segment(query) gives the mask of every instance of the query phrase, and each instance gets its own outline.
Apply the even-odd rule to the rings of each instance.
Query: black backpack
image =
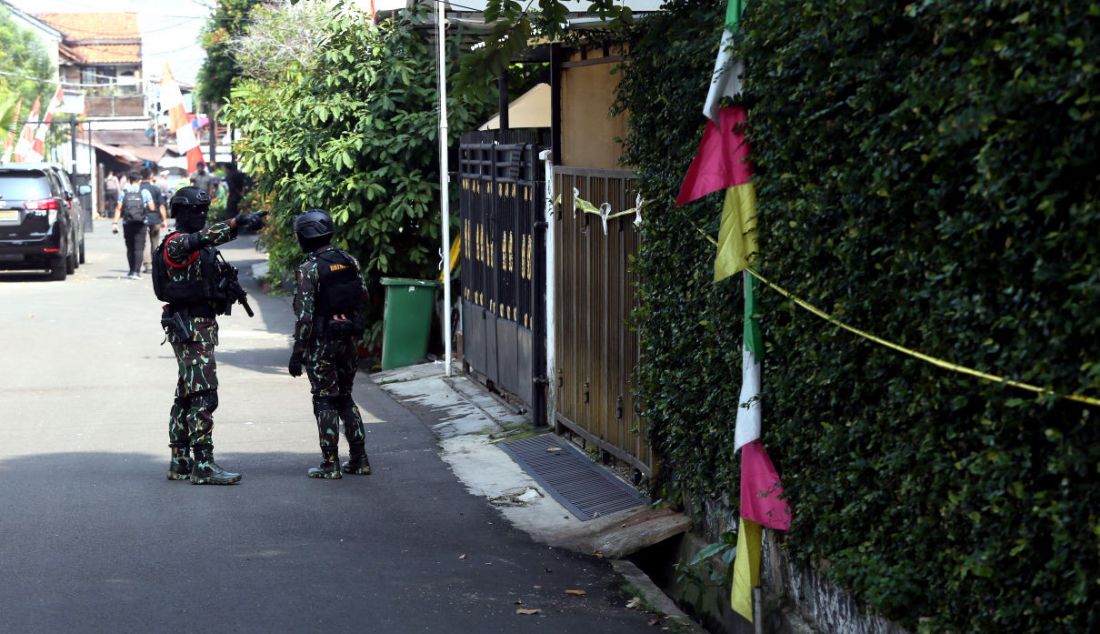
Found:
[[[140,189],[149,193],[153,201],[154,210],[150,211],[143,209],[143,221],[146,226],[159,226],[165,222],[161,215],[161,195],[158,187],[150,183],[143,183],[140,185]]]
[[[318,263],[319,283],[315,317],[319,322],[320,332],[331,337],[351,335],[357,337],[362,335],[366,325],[365,305],[368,299],[363,284],[363,279],[354,259],[349,255],[339,250],[332,250],[319,255],[316,254],[309,256]],[[339,314],[345,315],[348,320],[337,320],[332,318]]]
[[[146,209],[140,189],[133,191],[125,191],[122,202],[122,217],[125,222],[144,222]]]
[[[152,284],[155,296],[160,301],[181,306],[190,306],[211,302],[223,304],[217,307],[219,312],[224,312],[225,308],[224,296],[220,296],[214,287],[216,283],[216,266],[217,251],[212,247],[206,247],[192,254],[184,264],[170,266],[182,268],[190,266],[196,260],[200,261],[202,279],[176,282],[171,281],[169,270],[169,263],[165,252],[169,241],[180,232],[174,230],[165,237],[152,255],[151,270]]]

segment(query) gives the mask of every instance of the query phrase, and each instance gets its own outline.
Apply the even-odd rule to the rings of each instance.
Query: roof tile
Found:
[[[141,63],[141,37],[136,13],[127,12],[109,13],[47,13],[35,15],[37,18],[64,32],[66,53],[71,51],[71,55],[65,55],[86,64]]]

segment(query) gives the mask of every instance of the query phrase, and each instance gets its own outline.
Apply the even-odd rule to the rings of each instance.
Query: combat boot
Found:
[[[170,480],[188,480],[193,468],[193,462],[188,448],[171,448],[172,453],[169,471],[167,477]]]
[[[353,447],[348,460],[342,464],[342,472],[357,475],[371,475],[371,469],[368,457],[363,447]]]
[[[327,479],[338,479],[342,478],[338,458],[336,452],[323,452],[323,459],[319,467],[313,467],[308,470],[307,475],[312,478]]]
[[[194,462],[190,476],[191,484],[233,485],[241,480],[242,474],[226,471],[214,462],[212,452],[201,452],[196,449]]]

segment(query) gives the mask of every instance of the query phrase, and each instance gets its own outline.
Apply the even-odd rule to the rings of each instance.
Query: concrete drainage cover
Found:
[[[498,444],[521,468],[540,484],[555,499],[579,519],[584,521],[637,506],[648,504],[649,500],[632,487],[589,459],[586,455],[567,441],[552,433],[540,436]]]

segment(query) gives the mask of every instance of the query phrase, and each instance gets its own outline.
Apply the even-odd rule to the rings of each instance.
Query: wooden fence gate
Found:
[[[554,166],[555,190],[560,197],[555,226],[555,345],[556,375],[555,420],[559,428],[564,428],[637,469],[648,478],[652,473],[654,462],[644,423],[634,405],[632,377],[639,358],[638,333],[629,321],[637,305],[636,276],[630,261],[638,254],[639,235],[633,214],[611,219],[578,210],[577,197],[597,208],[606,203],[612,215],[637,207],[635,176],[630,171]]]

